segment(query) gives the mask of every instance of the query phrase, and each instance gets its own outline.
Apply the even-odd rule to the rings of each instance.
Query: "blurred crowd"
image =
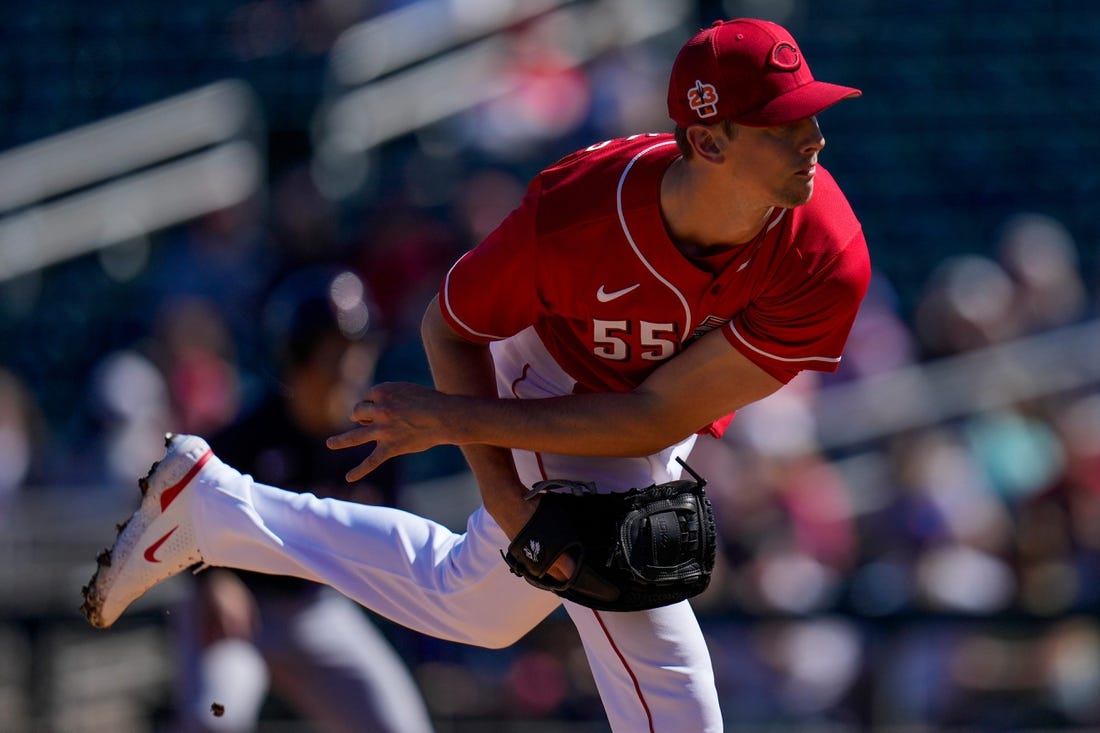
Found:
[[[997,370],[1020,368],[1004,360],[1052,332],[1083,340],[1084,354],[1095,354],[1097,304],[1078,268],[1075,243],[1064,226],[1047,216],[1023,213],[1005,222],[992,257],[967,254],[943,260],[925,286],[912,319],[899,318],[888,281],[879,275],[857,321],[843,367],[836,376],[800,375],[788,390],[743,411],[720,446],[703,444],[696,451],[697,468],[712,478],[728,572],[702,601],[729,656],[720,662],[736,710],[757,708],[762,723],[784,709],[796,720],[910,722],[983,731],[1100,725],[1100,632],[1096,578],[1100,570],[1100,385],[1092,381],[1059,382],[1066,369],[1090,371],[1071,351],[1043,354],[1044,370],[1018,374],[1019,392],[1001,395],[986,408],[962,408],[951,417],[843,444],[821,430],[814,404],[832,388],[864,383],[914,367],[943,367],[932,387],[909,385],[922,399],[937,400],[936,388],[964,378],[977,362],[991,382]],[[877,393],[882,399],[911,404],[904,380],[896,393]]]
[[[1045,354],[1046,367],[1018,375],[1020,390],[959,406],[942,419],[912,420],[903,430],[866,431],[858,441],[842,441],[824,431],[818,407],[831,391],[874,384],[883,377],[945,364],[930,392],[879,395],[889,403],[937,401],[979,354],[1002,369],[1003,348],[1062,333],[1070,344],[1100,317],[1094,241],[1080,241],[1066,222],[1019,202],[984,241],[926,242],[934,260],[918,282],[903,268],[879,267],[837,375],[802,374],[783,392],[744,410],[723,440],[701,440],[690,463],[708,479],[723,542],[714,585],[696,601],[710,644],[731,729],[769,725],[904,725],[981,730],[1100,728],[1100,381],[1080,359],[1094,347]],[[375,379],[431,382],[418,339],[419,316],[452,261],[488,233],[521,198],[529,175],[564,152],[623,132],[665,130],[661,48],[630,48],[579,68],[569,61],[569,43],[545,30],[515,37],[517,93],[419,131],[372,153],[370,180],[353,200],[332,200],[313,175],[305,130],[272,131],[270,186],[246,203],[0,284],[4,345],[0,358],[0,510],[30,493],[132,492],[134,479],[161,455],[165,431],[211,434],[225,427],[277,379],[270,348],[280,325],[262,318],[271,291],[287,275],[315,265],[337,265],[358,272],[373,294],[386,337]],[[491,652],[444,644],[388,627],[438,719],[538,718],[598,722],[603,714],[571,626],[554,617],[513,649]],[[420,502],[424,485],[473,501],[458,450],[444,447],[398,461],[398,504]],[[892,264],[889,238],[875,239],[874,212],[859,210],[875,181],[858,179],[861,167],[841,162],[860,153],[837,144],[822,157],[851,190],[873,254]],[[239,11],[237,29],[254,30],[246,47],[259,58],[287,49],[269,32],[288,4],[256,2]],[[318,49],[335,32],[311,26]],[[1085,377],[1060,382],[1066,370]]]

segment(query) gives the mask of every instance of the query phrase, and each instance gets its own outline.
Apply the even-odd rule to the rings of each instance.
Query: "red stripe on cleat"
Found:
[[[207,450],[196,462],[180,481],[175,484],[164,491],[160,498],[161,508],[162,512],[168,507],[185,487],[198,473],[213,454],[211,450]]]

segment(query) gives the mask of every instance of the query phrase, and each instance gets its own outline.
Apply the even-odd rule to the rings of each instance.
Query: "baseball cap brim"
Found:
[[[769,127],[789,124],[813,116],[845,99],[861,96],[861,90],[854,88],[815,80],[775,97],[763,106],[746,113],[732,120],[734,123],[752,127]]]

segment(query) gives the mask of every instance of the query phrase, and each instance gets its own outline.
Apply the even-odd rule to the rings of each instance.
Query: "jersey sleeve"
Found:
[[[841,361],[841,355],[870,280],[870,264],[863,235],[861,231],[824,268],[801,282],[785,283],[773,294],[760,298],[726,325],[723,332],[733,347],[780,382],[787,383],[800,371],[807,369],[825,372],[835,372]]]
[[[535,226],[537,203],[537,192],[533,183],[520,206],[507,216],[504,221],[477,246],[461,257],[447,273],[440,291],[440,301],[444,318],[457,333],[474,342],[485,343],[506,338],[517,333],[535,322],[541,304],[536,277],[538,267]]]

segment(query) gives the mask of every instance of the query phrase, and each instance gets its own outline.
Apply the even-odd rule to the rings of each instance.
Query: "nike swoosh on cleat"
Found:
[[[164,535],[146,549],[143,556],[149,563],[158,563],[162,562],[154,556],[159,549],[180,526],[176,525]]]
[[[596,293],[596,297],[599,302],[604,303],[614,300],[632,291],[640,286],[640,282],[635,284],[609,293],[605,291],[605,286],[601,285]]]
[[[160,503],[162,512],[169,506],[183,489],[198,473],[213,454],[211,450],[207,450],[196,462],[189,470],[181,480],[164,491],[160,498]]]

